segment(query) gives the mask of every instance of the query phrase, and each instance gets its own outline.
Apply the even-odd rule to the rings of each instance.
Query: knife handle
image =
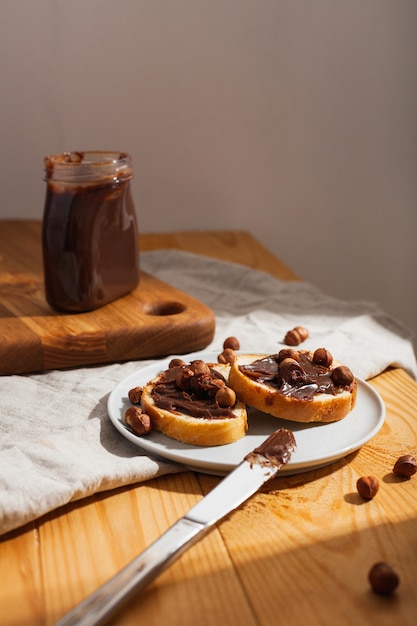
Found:
[[[119,608],[122,603],[129,599],[135,592],[139,591],[145,587],[204,533],[209,529],[210,525],[205,525],[185,518],[181,518],[137,557],[131,561],[128,565],[58,621],[55,626],[95,626],[100,624]]]

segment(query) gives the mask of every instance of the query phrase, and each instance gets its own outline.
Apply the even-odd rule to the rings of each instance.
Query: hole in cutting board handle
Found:
[[[176,315],[181,313],[185,311],[186,307],[185,305],[179,302],[155,302],[146,304],[144,308],[144,312],[148,315],[163,316]]]

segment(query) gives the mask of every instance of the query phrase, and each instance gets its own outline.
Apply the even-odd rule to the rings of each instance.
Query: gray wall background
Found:
[[[1,188],[0,217],[41,218],[44,198],[43,155],[58,151],[87,148],[128,150],[134,157],[134,191],[140,229],[145,232],[185,229],[246,229],[305,279],[341,298],[374,300],[417,333],[416,271],[417,267],[417,2],[413,0],[159,0],[12,0],[0,0],[0,70]]]

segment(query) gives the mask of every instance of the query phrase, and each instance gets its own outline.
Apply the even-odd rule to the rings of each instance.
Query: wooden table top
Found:
[[[108,623],[120,626],[136,625],[215,626],[228,623],[247,626],[308,625],[415,625],[417,621],[417,598],[414,587],[417,576],[417,475],[408,480],[397,478],[391,473],[395,460],[402,454],[417,454],[417,383],[401,369],[391,369],[370,381],[386,403],[387,417],[381,431],[357,452],[324,468],[275,478],[236,511],[229,515]],[[3,537],[0,541],[0,624],[10,626],[49,626],[118,571],[162,533],[217,484],[220,478],[187,471],[88,498],[67,506]],[[246,264],[287,280],[297,279],[296,275],[246,232],[210,232],[140,235],[141,251],[173,247]],[[401,579],[398,589],[391,597],[378,596],[371,591],[367,579],[369,568],[377,561],[389,562]],[[356,492],[356,480],[362,475],[378,476],[381,488],[373,500],[363,501]],[[27,230],[40,228],[37,222],[23,222],[22,238]]]

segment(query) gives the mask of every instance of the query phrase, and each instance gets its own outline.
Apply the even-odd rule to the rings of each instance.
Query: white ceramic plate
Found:
[[[235,443],[212,447],[201,447],[181,443],[154,431],[143,437],[136,436],[123,421],[125,411],[131,404],[128,398],[128,391],[135,386],[142,386],[168,367],[171,357],[140,369],[119,383],[111,393],[108,400],[108,414],[115,427],[124,437],[152,455],[180,463],[191,469],[205,473],[222,475],[231,471],[241,462],[245,455],[256,447],[271,433],[280,427],[284,427],[294,432],[297,444],[297,449],[291,460],[281,473],[292,474],[323,466],[342,458],[358,449],[372,438],[382,427],[385,417],[385,407],[380,396],[368,383],[359,379],[356,406],[342,421],[326,424],[306,424],[278,419],[253,409],[248,410],[248,431],[246,436]],[[199,358],[209,362],[217,362],[217,353],[199,352],[192,355],[179,357],[186,361]]]

